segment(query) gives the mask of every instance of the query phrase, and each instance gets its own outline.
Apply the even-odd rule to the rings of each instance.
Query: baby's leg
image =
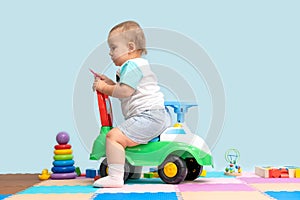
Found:
[[[123,179],[124,175],[125,153],[125,148],[128,146],[134,146],[138,145],[138,144],[134,142],[127,137],[117,128],[113,128],[107,135],[106,140],[106,153],[108,165],[108,171],[109,169],[108,175],[107,177],[101,178],[94,182],[94,186],[97,187],[122,187],[124,183]]]

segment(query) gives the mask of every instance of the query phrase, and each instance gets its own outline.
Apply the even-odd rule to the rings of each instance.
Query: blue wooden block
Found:
[[[93,169],[86,169],[86,177],[89,178],[94,178],[96,175],[97,170]]]

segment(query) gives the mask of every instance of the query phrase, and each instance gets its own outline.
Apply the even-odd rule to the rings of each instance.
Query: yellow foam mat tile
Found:
[[[8,198],[5,199],[8,200],[87,200],[92,199],[93,194],[37,194],[39,195],[33,194],[18,194],[16,195],[11,196]]]
[[[35,185],[38,186],[59,186],[66,185],[70,186],[77,185],[92,185],[94,181],[93,179],[71,179],[67,180],[49,180],[43,181]]]
[[[273,199],[262,193],[257,191],[252,191],[254,192],[181,192],[181,197],[182,195],[183,200],[222,200],[228,199],[233,200],[268,200]]]
[[[264,184],[248,184],[258,190],[263,192],[268,191],[300,191],[300,183],[268,183]]]

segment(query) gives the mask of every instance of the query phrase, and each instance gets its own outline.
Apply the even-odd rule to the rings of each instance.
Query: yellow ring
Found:
[[[176,164],[175,164],[172,162],[168,162],[167,164],[166,162],[166,166],[165,164],[163,171],[164,169],[164,173],[167,177],[171,178],[175,176],[176,176],[177,172],[178,172],[178,168],[177,168]]]
[[[60,150],[54,150],[54,154],[57,155],[61,155],[72,154],[72,149],[62,149]]]

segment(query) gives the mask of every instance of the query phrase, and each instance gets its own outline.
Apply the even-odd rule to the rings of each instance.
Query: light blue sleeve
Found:
[[[127,85],[135,89],[136,89],[139,83],[143,76],[142,72],[138,65],[134,62],[130,61],[127,61],[122,67],[120,71],[120,83],[126,84]]]

